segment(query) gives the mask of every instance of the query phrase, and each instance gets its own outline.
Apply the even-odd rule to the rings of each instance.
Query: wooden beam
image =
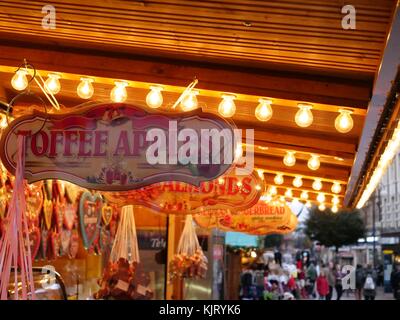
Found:
[[[299,130],[290,131],[288,128],[282,128],[281,130],[268,128],[269,127],[261,127],[242,122],[235,121],[235,124],[241,129],[254,129],[254,144],[268,147],[268,143],[274,144],[278,144],[284,149],[289,150],[307,152],[311,153],[322,154],[344,158],[353,157],[356,152],[356,141],[349,140],[348,138],[341,138],[336,135],[335,137],[327,135],[321,133],[315,134],[306,133]]]
[[[47,70],[119,79],[142,81],[170,85],[185,86],[196,76],[199,80],[199,88],[224,92],[231,92],[261,96],[267,96],[282,99],[337,105],[358,108],[365,108],[369,100],[371,83],[369,80],[360,80],[339,78],[289,72],[280,72],[203,62],[196,62],[146,56],[137,56],[130,54],[60,46],[55,44],[44,46],[40,43],[24,42],[18,42],[10,40],[10,35],[1,34],[0,39],[0,65],[19,66],[25,57],[37,68]]]

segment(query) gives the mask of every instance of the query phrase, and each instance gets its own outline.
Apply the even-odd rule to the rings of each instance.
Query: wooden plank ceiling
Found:
[[[364,123],[366,111],[375,75],[380,63],[396,0],[352,0],[357,12],[357,30],[343,30],[341,26],[343,1],[321,0],[259,1],[198,1],[176,0],[144,1],[105,1],[75,0],[53,1],[57,13],[56,30],[45,30],[40,26],[43,15],[41,11],[42,1],[3,1],[0,4],[0,95],[8,102],[16,93],[10,86],[12,73],[25,57],[46,77],[48,71],[60,72],[62,89],[56,98],[68,109],[85,101],[77,97],[76,90],[81,74],[94,77],[95,100],[107,100],[115,78],[129,81],[128,101],[143,104],[151,83],[164,85],[164,108],[169,108],[193,77],[198,77],[199,105],[206,111],[216,113],[222,92],[231,92],[237,95],[237,111],[233,119],[239,128],[255,128],[256,167],[264,170],[267,185],[274,185],[273,179],[276,173],[284,173],[285,181],[277,190],[282,196],[289,187],[297,198],[303,190],[309,191],[311,200],[316,200],[317,192],[310,187],[314,178],[322,178],[328,206],[332,197],[331,187],[333,180],[342,183],[341,200],[344,195]],[[354,128],[347,134],[339,134],[333,125],[340,107],[350,107],[353,111]],[[314,121],[309,128],[299,128],[293,121],[300,102],[313,104]],[[273,99],[273,118],[266,123],[256,120],[254,113],[259,96]],[[296,166],[286,167],[281,160],[288,149],[296,152]],[[313,172],[306,165],[311,153],[320,155],[321,168]],[[297,175],[303,176],[303,187],[293,188],[292,179]]]

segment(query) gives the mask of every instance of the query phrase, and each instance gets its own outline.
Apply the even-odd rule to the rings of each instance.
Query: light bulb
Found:
[[[293,183],[292,181],[294,187],[299,188],[302,186],[303,182],[301,176],[297,176],[293,179]]]
[[[338,132],[342,133],[346,133],[350,131],[353,127],[354,123],[352,117],[351,118],[352,111],[344,109],[339,109],[339,113],[340,113],[335,120],[335,127]]]
[[[160,86],[150,86],[150,90],[146,97],[146,102],[147,106],[154,109],[158,108],[162,105],[163,101],[163,97],[161,91],[164,89]]]
[[[335,204],[334,206],[332,206],[331,210],[333,213],[337,213],[338,212],[338,208]]]
[[[235,97],[234,95],[223,95],[222,98],[223,99],[220,103],[218,108],[218,112],[224,117],[231,117],[235,114],[236,108],[234,101]]]
[[[45,82],[45,88],[47,92],[52,94],[55,95],[60,91],[61,87],[59,79],[60,79],[60,75],[52,73],[51,72],[48,76],[47,80]]]
[[[313,153],[309,159],[307,164],[309,169],[314,170],[315,170],[319,169],[320,165],[320,163],[319,156],[314,154]]]
[[[27,76],[28,72],[27,71],[23,69],[19,69],[14,75],[12,78],[11,82],[12,86],[15,90],[21,91],[25,89],[28,85],[28,81]]]
[[[334,205],[338,205],[339,203],[339,198],[337,196],[333,196],[332,199],[332,204]]]
[[[312,185],[312,188],[317,191],[318,191],[322,189],[322,183],[320,179],[315,179]]]
[[[285,197],[284,196],[280,196],[279,199],[280,202],[285,202]]]
[[[124,102],[127,98],[127,92],[126,87],[128,84],[127,82],[123,81],[114,81],[115,85],[113,89],[111,90],[110,97],[111,100],[116,103]]]
[[[261,169],[257,169],[257,173],[260,178],[260,179],[264,180],[264,171]]]
[[[79,80],[81,80],[77,88],[77,93],[80,98],[84,99],[88,99],[92,97],[94,92],[94,89],[92,83],[94,80],[90,78],[82,78]]]
[[[271,107],[272,101],[268,99],[260,98],[259,100],[259,104],[256,108],[255,110],[255,114],[256,118],[260,121],[268,121],[272,116],[273,112]]]
[[[271,186],[269,190],[269,194],[273,195],[277,195],[277,188],[275,186]]]
[[[325,195],[323,193],[319,193],[317,197],[317,201],[321,203],[323,203],[325,200]]]
[[[235,184],[240,188],[243,186],[243,185],[241,181],[239,181]]]
[[[258,183],[255,187],[255,188],[257,191],[261,190],[261,187]]]
[[[185,95],[181,102],[181,107],[184,112],[192,111],[198,107],[198,103],[197,96],[199,93],[199,91],[197,90],[191,90],[190,92]]]
[[[3,114],[1,114],[0,127],[2,129],[6,128],[8,126],[7,117]]]
[[[294,166],[296,162],[295,153],[296,152],[291,151],[287,151],[284,157],[283,161],[285,165],[291,167],[289,166]]]
[[[307,200],[308,198],[308,192],[306,191],[302,191],[301,195],[300,196],[301,199],[303,200]]]
[[[292,198],[293,196],[292,190],[290,188],[285,191],[285,196],[289,198]]]
[[[268,194],[265,198],[265,203],[268,203],[272,201],[272,196]]]
[[[235,149],[235,158],[234,158],[236,163],[240,163],[243,158],[243,150],[242,143],[240,142],[238,142]]]
[[[276,176],[274,178],[274,183],[278,185],[282,185],[284,181],[283,175],[281,174],[276,174]]]
[[[298,126],[303,127],[307,127],[311,125],[313,121],[313,116],[311,111],[312,107],[311,105],[307,104],[298,104],[299,109],[296,114],[295,117],[295,121]]]
[[[219,185],[220,184],[223,184],[224,182],[224,178],[220,177],[218,180]]]
[[[310,201],[306,201],[306,202],[305,206],[308,208],[311,208],[311,202]]]
[[[341,186],[339,182],[334,182],[332,185],[331,190],[332,192],[337,194],[341,192]]]
[[[318,208],[320,211],[324,211],[326,208],[325,203],[324,205],[323,203],[319,205]]]

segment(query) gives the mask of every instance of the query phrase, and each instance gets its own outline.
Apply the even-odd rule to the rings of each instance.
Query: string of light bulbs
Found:
[[[347,133],[353,129],[354,122],[351,116],[353,112],[351,109],[342,108],[338,109],[339,115],[335,118],[334,125],[337,131],[341,133]],[[299,127],[306,128],[312,125],[314,119],[312,111],[313,107],[311,104],[303,103],[298,103],[298,111],[296,112],[294,121]],[[230,118],[234,116],[237,108],[235,103],[236,95],[224,92],[221,96],[221,101],[218,106],[218,112],[222,117]],[[267,122],[273,117],[272,99],[262,97],[258,99],[258,104],[254,111],[255,118],[262,122]],[[194,90],[194,86],[184,91],[183,96],[179,100],[179,105],[184,112],[188,112],[198,108],[198,101],[197,97],[201,92],[198,90]],[[164,103],[162,92],[164,90],[162,85],[150,85],[148,93],[146,97],[146,103],[148,107],[153,109],[160,108]],[[129,87],[129,82],[122,80],[116,80],[110,94],[110,100],[114,102],[124,102],[128,97],[126,88]],[[79,97],[86,100],[92,98],[94,91],[94,79],[89,77],[81,77],[76,90]],[[48,73],[45,83],[45,90],[54,95],[58,94],[61,89],[60,79],[63,79],[60,73]],[[28,72],[20,67],[15,73],[11,81],[12,86],[15,90],[20,91],[24,90],[28,85],[28,79],[27,81]]]

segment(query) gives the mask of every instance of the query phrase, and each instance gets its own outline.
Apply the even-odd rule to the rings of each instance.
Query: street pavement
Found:
[[[377,300],[394,300],[393,294],[391,293],[385,293],[383,289],[383,287],[378,287],[377,290],[377,294],[375,298]],[[342,296],[341,300],[355,300],[355,297],[354,292],[352,292],[346,291]],[[336,299],[336,293],[334,289],[333,298],[334,299]]]

